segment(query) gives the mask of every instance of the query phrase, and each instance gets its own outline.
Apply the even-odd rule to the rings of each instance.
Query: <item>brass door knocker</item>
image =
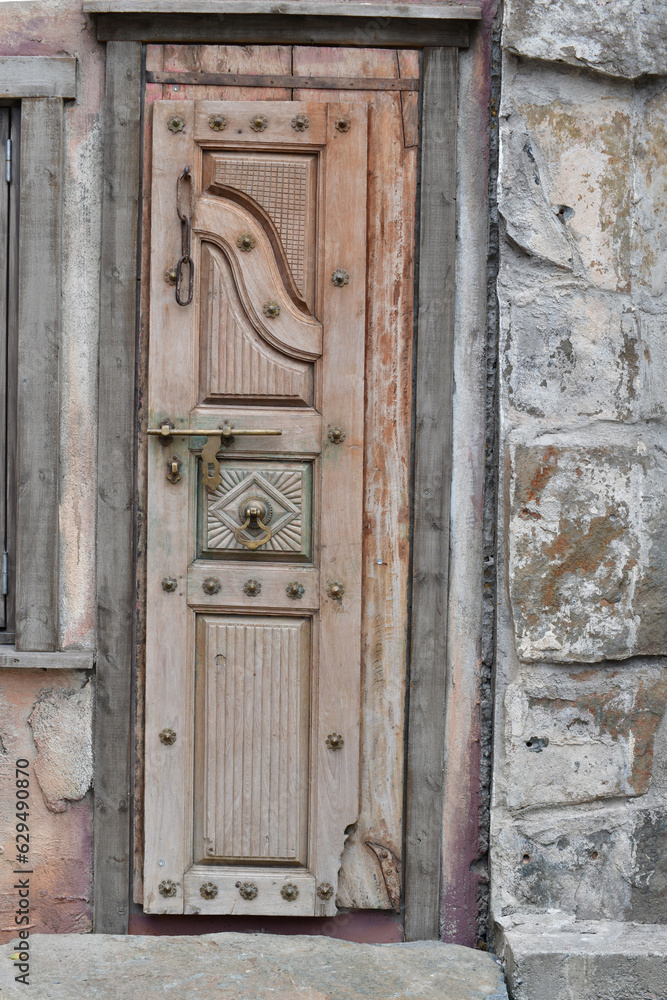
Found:
[[[264,498],[252,497],[243,504],[241,515],[245,518],[244,523],[236,528],[234,533],[237,542],[251,550],[255,550],[269,541],[272,537],[272,533],[266,522],[271,516],[271,510]],[[241,533],[247,530],[259,529],[265,535],[248,539],[243,537]]]

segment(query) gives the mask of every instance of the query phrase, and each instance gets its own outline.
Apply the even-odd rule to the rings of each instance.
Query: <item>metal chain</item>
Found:
[[[193,296],[194,274],[194,263],[191,257],[191,230],[194,200],[193,184],[189,166],[186,166],[177,181],[177,213],[182,226],[182,235],[181,256],[177,264],[175,293],[176,301],[180,306],[186,306],[191,303]],[[184,264],[189,270],[189,278],[187,299],[183,299],[181,294],[182,280],[182,271]],[[183,190],[186,184],[189,185],[189,195],[187,208],[184,208],[184,197]]]

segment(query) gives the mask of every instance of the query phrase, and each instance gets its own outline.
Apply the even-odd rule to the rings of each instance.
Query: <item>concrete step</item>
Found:
[[[501,968],[491,955],[459,946],[428,942],[376,945],[352,943],[321,936],[292,936],[227,933],[197,936],[39,935],[30,938],[29,988],[12,980],[17,971],[8,961],[13,949],[4,944],[0,998],[40,1000],[205,1000],[436,1000],[508,1000]]]
[[[503,926],[498,948],[504,953],[508,981],[514,1000],[629,1000],[665,1000],[667,996],[667,925],[625,923],[610,921],[578,921],[565,913],[546,913],[516,914]]]

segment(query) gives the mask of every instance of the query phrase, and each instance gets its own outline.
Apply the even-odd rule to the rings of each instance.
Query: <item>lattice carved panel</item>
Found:
[[[206,490],[205,526],[202,553],[217,558],[228,555],[258,558],[267,557],[272,558],[305,559],[310,557],[311,539],[310,519],[311,469],[309,464],[283,463],[279,465],[274,464],[252,463],[230,465],[223,461],[221,465],[222,484],[213,492]],[[242,530],[244,506],[250,501],[259,499],[265,504],[269,514],[267,525],[271,532],[271,539],[253,552],[237,538],[247,541],[262,534],[262,529]]]

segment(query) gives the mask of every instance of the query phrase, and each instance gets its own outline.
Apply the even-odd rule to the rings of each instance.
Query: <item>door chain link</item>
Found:
[[[176,273],[175,298],[177,303],[181,306],[187,306],[191,303],[193,296],[194,274],[194,263],[191,257],[191,231],[194,201],[193,183],[189,165],[186,166],[177,181],[177,212],[182,228],[182,235],[181,256],[177,264]],[[187,298],[182,298],[182,271],[184,266],[188,267],[189,278]],[[189,194],[188,205],[184,208],[184,188],[185,184],[189,185]]]

